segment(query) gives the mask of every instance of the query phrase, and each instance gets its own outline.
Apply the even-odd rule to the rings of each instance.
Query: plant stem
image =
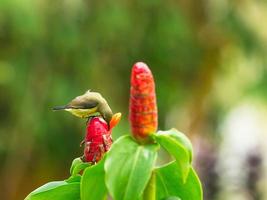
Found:
[[[156,198],[156,177],[154,172],[152,172],[150,179],[147,185],[143,195],[143,200],[155,200]]]

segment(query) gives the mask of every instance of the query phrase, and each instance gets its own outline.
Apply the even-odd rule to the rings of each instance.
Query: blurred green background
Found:
[[[51,108],[56,105],[65,104],[74,97],[83,93],[88,89],[100,92],[108,101],[114,112],[123,112],[123,119],[119,126],[114,129],[113,134],[114,139],[129,132],[128,115],[129,81],[132,64],[138,61],[144,61],[149,65],[155,77],[159,112],[159,129],[167,129],[175,127],[188,135],[193,141],[195,152],[195,163],[204,186],[205,200],[225,199],[230,200],[253,200],[267,199],[266,157],[267,121],[267,0],[261,0],[177,0],[150,0],[104,1],[68,0],[0,0],[0,164],[0,199],[7,200],[23,199],[30,191],[49,181],[67,178],[71,161],[82,154],[82,150],[79,146],[85,131],[85,122],[63,112],[52,112]]]

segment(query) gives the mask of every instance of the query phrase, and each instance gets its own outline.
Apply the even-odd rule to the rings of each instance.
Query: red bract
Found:
[[[94,117],[87,123],[87,127],[86,134],[84,141],[84,161],[87,162],[96,163],[101,160],[101,159],[104,155],[110,148],[112,144],[112,136],[111,138],[112,128],[115,127],[119,122],[121,117],[121,113],[117,113],[112,116],[112,118],[110,122],[110,128],[107,123],[103,118],[99,117]]]
[[[111,128],[109,131],[108,125],[106,121],[100,117],[94,117],[88,122],[87,126],[87,130],[84,142],[85,142],[84,151],[84,161],[94,163],[98,162],[110,148],[112,143],[111,132]]]
[[[141,62],[138,62],[133,66],[132,71],[131,78],[130,101],[130,114],[129,118],[130,120],[132,133],[135,138],[140,141],[147,139],[148,135],[154,133],[157,129],[158,122],[157,109],[155,90],[155,85],[152,73],[146,64]]]

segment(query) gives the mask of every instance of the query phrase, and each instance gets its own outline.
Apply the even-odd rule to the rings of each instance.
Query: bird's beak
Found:
[[[66,108],[65,104],[64,106],[57,106],[51,109],[54,111],[67,109]]]

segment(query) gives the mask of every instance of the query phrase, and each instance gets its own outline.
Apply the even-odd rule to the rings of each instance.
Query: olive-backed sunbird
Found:
[[[84,95],[78,96],[72,100],[66,105],[62,106],[57,106],[52,109],[55,110],[64,110],[69,112],[78,117],[83,118],[89,118],[90,116],[101,115],[108,124],[109,124],[111,120],[113,115],[112,111],[107,102],[102,96],[101,94],[96,92],[91,92],[89,89]]]

